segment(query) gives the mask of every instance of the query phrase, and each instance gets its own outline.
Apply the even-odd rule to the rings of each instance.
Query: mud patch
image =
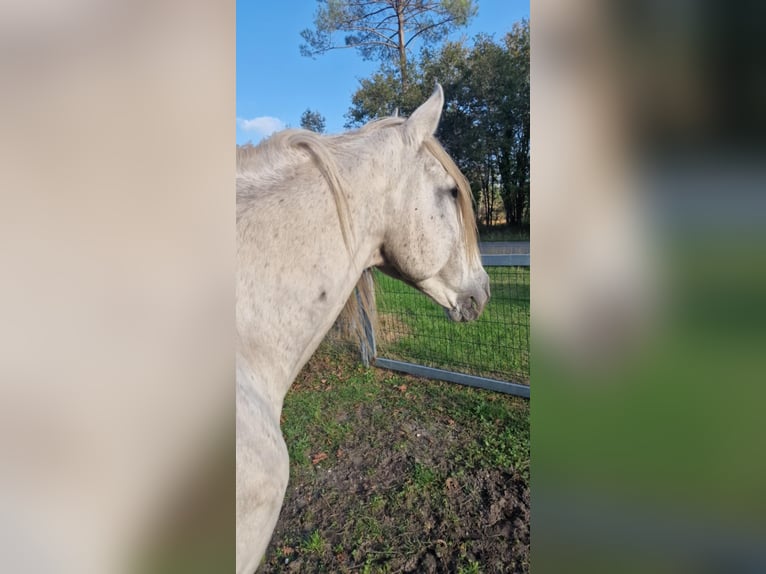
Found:
[[[347,434],[314,465],[311,459],[322,449],[322,441],[308,447],[306,460],[291,464],[291,478],[280,519],[260,572],[451,572],[520,573],[529,571],[529,501],[528,472],[509,462],[511,452],[528,447],[528,404],[514,398],[377,371],[364,399],[323,414],[327,423],[347,425]],[[337,386],[323,371],[329,367],[333,372],[344,371],[336,362],[318,358],[299,382],[302,393],[321,392],[310,382],[319,378]],[[346,373],[348,385],[361,384]],[[507,428],[515,429],[513,435],[500,433]]]

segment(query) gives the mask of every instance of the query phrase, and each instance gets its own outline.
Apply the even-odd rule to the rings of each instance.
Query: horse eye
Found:
[[[457,199],[459,191],[457,187],[453,187],[451,190],[452,197],[455,199]]]

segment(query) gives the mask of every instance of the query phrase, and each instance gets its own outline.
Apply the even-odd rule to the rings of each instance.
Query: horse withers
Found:
[[[236,405],[237,503],[237,573],[250,574],[258,567],[276,525],[288,480],[289,456],[279,425],[283,400],[296,375],[311,356],[349,300],[365,302],[371,298],[351,296],[355,288],[369,289],[370,281],[359,281],[365,271],[373,266],[419,289],[439,304],[453,321],[470,321],[478,318],[489,298],[489,278],[481,265],[470,185],[434,136],[444,103],[442,88],[438,84],[433,95],[408,118],[393,117],[375,121],[356,131],[334,136],[322,136],[300,129],[277,133],[255,148],[237,151],[237,401]]]

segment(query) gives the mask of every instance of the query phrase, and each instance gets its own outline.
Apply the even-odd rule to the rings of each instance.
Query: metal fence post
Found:
[[[369,367],[375,359],[377,353],[374,329],[370,318],[362,301],[358,288],[355,288],[355,295],[357,299],[360,315],[360,320],[363,327],[363,336],[360,342],[360,348],[361,360],[365,367]],[[374,289],[373,280],[372,274],[368,269],[363,273],[362,280],[367,281],[369,289]],[[374,290],[371,292],[374,298]]]

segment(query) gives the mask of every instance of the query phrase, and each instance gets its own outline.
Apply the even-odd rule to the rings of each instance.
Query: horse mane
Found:
[[[353,232],[350,223],[351,214],[346,197],[344,182],[333,156],[337,147],[358,132],[351,132],[335,136],[323,136],[307,130],[292,129],[276,133],[257,146],[248,145],[237,147],[237,177],[245,177],[251,173],[267,168],[276,171],[283,165],[301,160],[290,153],[300,149],[307,152],[313,163],[325,179],[333,197],[344,242],[349,254],[353,259]],[[367,329],[375,331],[377,322],[374,286],[371,270],[365,270],[336,321],[336,328],[343,338],[362,345],[367,339]],[[237,204],[244,203],[249,191],[238,189]]]
[[[345,186],[333,156],[339,147],[360,136],[378,130],[401,126],[407,119],[399,116],[391,116],[372,121],[356,130],[337,135],[325,136],[306,130],[292,129],[276,133],[257,146],[247,145],[237,147],[237,177],[243,177],[266,166],[276,169],[287,161],[296,161],[285,151],[300,150],[308,153],[313,163],[325,179],[333,196],[344,242],[349,253],[353,258],[353,232],[350,223],[350,211],[344,190]],[[426,150],[437,159],[456,183],[458,194],[457,198],[459,226],[468,261],[472,265],[480,263],[477,228],[474,212],[474,198],[468,181],[454,161],[435,137],[429,135],[422,144]],[[377,313],[375,299],[375,286],[371,270],[366,269],[336,321],[336,326],[344,337],[365,345],[368,337],[368,330],[376,331]],[[238,190],[237,201],[248,192]]]
[[[340,173],[327,143],[328,138],[307,130],[297,129],[290,129],[275,134],[257,147],[245,146],[237,148],[237,175],[244,174],[254,168],[260,162],[266,165],[274,165],[270,161],[277,155],[284,157],[284,151],[301,149],[306,151],[326,181],[333,196],[344,243],[349,253],[353,258],[353,232],[350,223],[351,216]]]
[[[272,165],[285,162],[285,150],[303,149],[307,151],[327,182],[333,195],[344,240],[350,255],[352,251],[352,229],[350,225],[350,212],[344,191],[345,187],[333,157],[338,148],[364,134],[401,125],[406,122],[406,117],[390,116],[369,122],[356,130],[337,135],[325,136],[306,130],[291,129],[276,133],[258,146],[242,146],[237,148],[237,166],[238,174],[247,172],[255,168],[257,164]],[[476,264],[480,259],[477,231],[474,208],[474,198],[468,181],[454,161],[436,138],[429,135],[423,144],[427,151],[437,159],[456,183],[459,192],[457,199],[461,233],[469,262]]]

